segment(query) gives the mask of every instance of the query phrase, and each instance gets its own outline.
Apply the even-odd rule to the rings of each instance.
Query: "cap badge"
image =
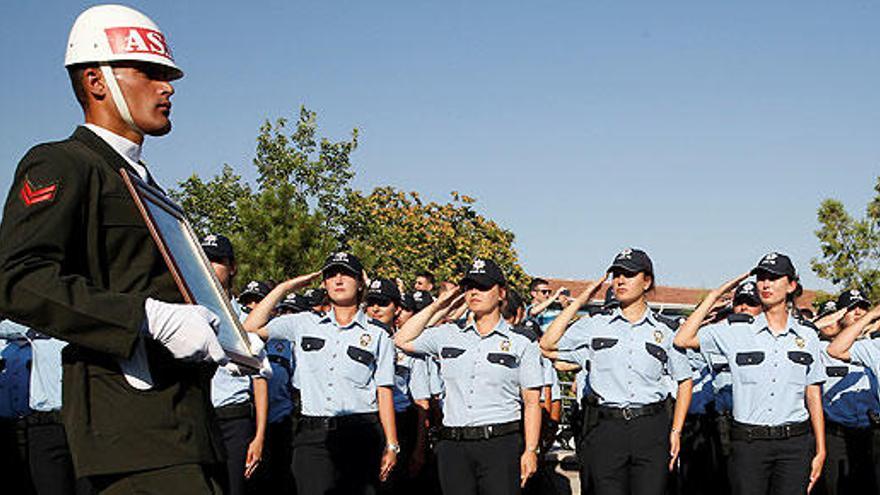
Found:
[[[770,253],[766,255],[762,261],[763,263],[774,264],[775,264],[776,261],[778,257],[778,253],[773,252],[775,253]]]
[[[500,343],[500,347],[501,351],[506,352],[510,351],[511,346],[511,342],[509,340],[505,340]]]
[[[343,262],[347,262],[349,261],[348,256],[348,254],[344,252],[336,252],[333,257],[333,261]]]
[[[252,282],[249,282],[246,288],[248,289],[246,290],[256,290],[258,287],[258,282],[254,281],[250,281]]]
[[[798,336],[795,340],[795,344],[796,344],[798,348],[803,349],[805,346],[805,342],[803,338],[799,337]]]
[[[372,338],[369,334],[365,333],[360,337],[360,346],[365,347],[369,346],[370,342],[371,342]]]
[[[853,297],[857,297],[860,296],[860,292],[857,290],[854,289],[850,291],[850,295]]]
[[[372,289],[381,289],[381,283],[379,280],[375,280],[371,282],[370,287]]]
[[[473,264],[472,267],[471,271],[474,272],[483,272],[485,269],[485,261],[481,259],[476,259]]]
[[[203,241],[203,245],[211,247],[217,247],[217,242],[218,240],[216,235],[212,234],[210,234],[205,237]]]
[[[663,334],[660,330],[656,330],[653,335],[656,343],[659,344],[663,341]]]
[[[628,248],[621,251],[618,255],[618,259],[631,259],[633,251],[632,249]]]

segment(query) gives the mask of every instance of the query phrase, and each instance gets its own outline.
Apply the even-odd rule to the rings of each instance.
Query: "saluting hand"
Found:
[[[601,286],[605,283],[608,278],[609,274],[606,272],[601,278],[590,284],[575,298],[575,302],[578,303],[578,307],[581,307],[589,301],[589,300]]]
[[[711,292],[710,296],[716,299],[721,298],[725,294],[726,294],[737,287],[739,283],[751,276],[751,271],[748,271],[740,275],[729,280],[719,287]]]
[[[533,451],[530,450],[523,453],[521,457],[521,487],[525,486],[529,478],[534,475],[537,470],[537,463],[538,465],[537,454]]]
[[[312,273],[304,275],[301,275],[283,282],[285,286],[285,292],[288,293],[292,292],[306,286],[313,281],[320,277],[322,273],[321,271],[317,271]]]

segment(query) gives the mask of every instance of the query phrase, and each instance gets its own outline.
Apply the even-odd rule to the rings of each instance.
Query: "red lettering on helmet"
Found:
[[[141,27],[114,27],[105,30],[111,50],[115,54],[140,53],[145,53],[157,55],[172,60],[171,53],[161,32]]]

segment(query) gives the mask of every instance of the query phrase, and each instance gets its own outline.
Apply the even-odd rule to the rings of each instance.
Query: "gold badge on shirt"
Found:
[[[795,345],[796,343],[797,347],[803,349],[805,346],[805,341],[801,337],[797,337],[795,340]]]
[[[509,340],[505,340],[500,343],[500,347],[501,351],[506,352],[510,351],[511,346],[511,342]]]
[[[363,347],[368,347],[371,341],[371,336],[366,333],[362,334],[362,335],[360,339],[360,345]]]
[[[654,333],[654,339],[657,344],[660,344],[663,340],[663,334],[660,330],[656,330]]]

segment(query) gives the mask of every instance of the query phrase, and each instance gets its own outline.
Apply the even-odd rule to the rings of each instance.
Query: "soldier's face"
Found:
[[[397,311],[397,307],[392,301],[380,300],[370,300],[368,299],[366,308],[368,316],[377,320],[385,324],[390,324],[394,322]]]
[[[733,313],[740,313],[749,314],[753,316],[757,316],[761,311],[761,305],[756,305],[754,306],[744,303],[733,306]]]
[[[397,329],[401,327],[413,316],[414,312],[406,309],[401,309],[398,313],[396,319],[396,323]]]
[[[132,63],[114,67],[113,71],[125,99],[134,122],[146,135],[160,136],[168,133],[171,129],[171,123],[170,119],[171,105],[170,98],[174,93],[174,89],[170,82],[170,76],[168,71],[157,65],[144,63]]]
[[[465,284],[465,300],[468,307],[471,311],[477,315],[487,314],[499,309],[501,303],[506,297],[506,290],[497,284],[490,287],[484,287],[473,284]]]
[[[414,286],[415,290],[420,290],[429,291],[433,290],[433,285],[426,277],[420,276],[416,278]]]
[[[760,299],[764,307],[772,307],[785,302],[788,294],[794,292],[797,286],[796,282],[791,280],[786,276],[781,276],[766,272],[759,272],[757,275],[757,283]]]
[[[534,288],[531,292],[533,299],[536,303],[541,303],[548,299],[552,292],[548,284],[540,284]]]
[[[650,288],[653,282],[652,277],[642,272],[634,273],[617,269],[612,272],[612,285],[615,298],[619,301],[621,305],[626,306],[640,299]]]

